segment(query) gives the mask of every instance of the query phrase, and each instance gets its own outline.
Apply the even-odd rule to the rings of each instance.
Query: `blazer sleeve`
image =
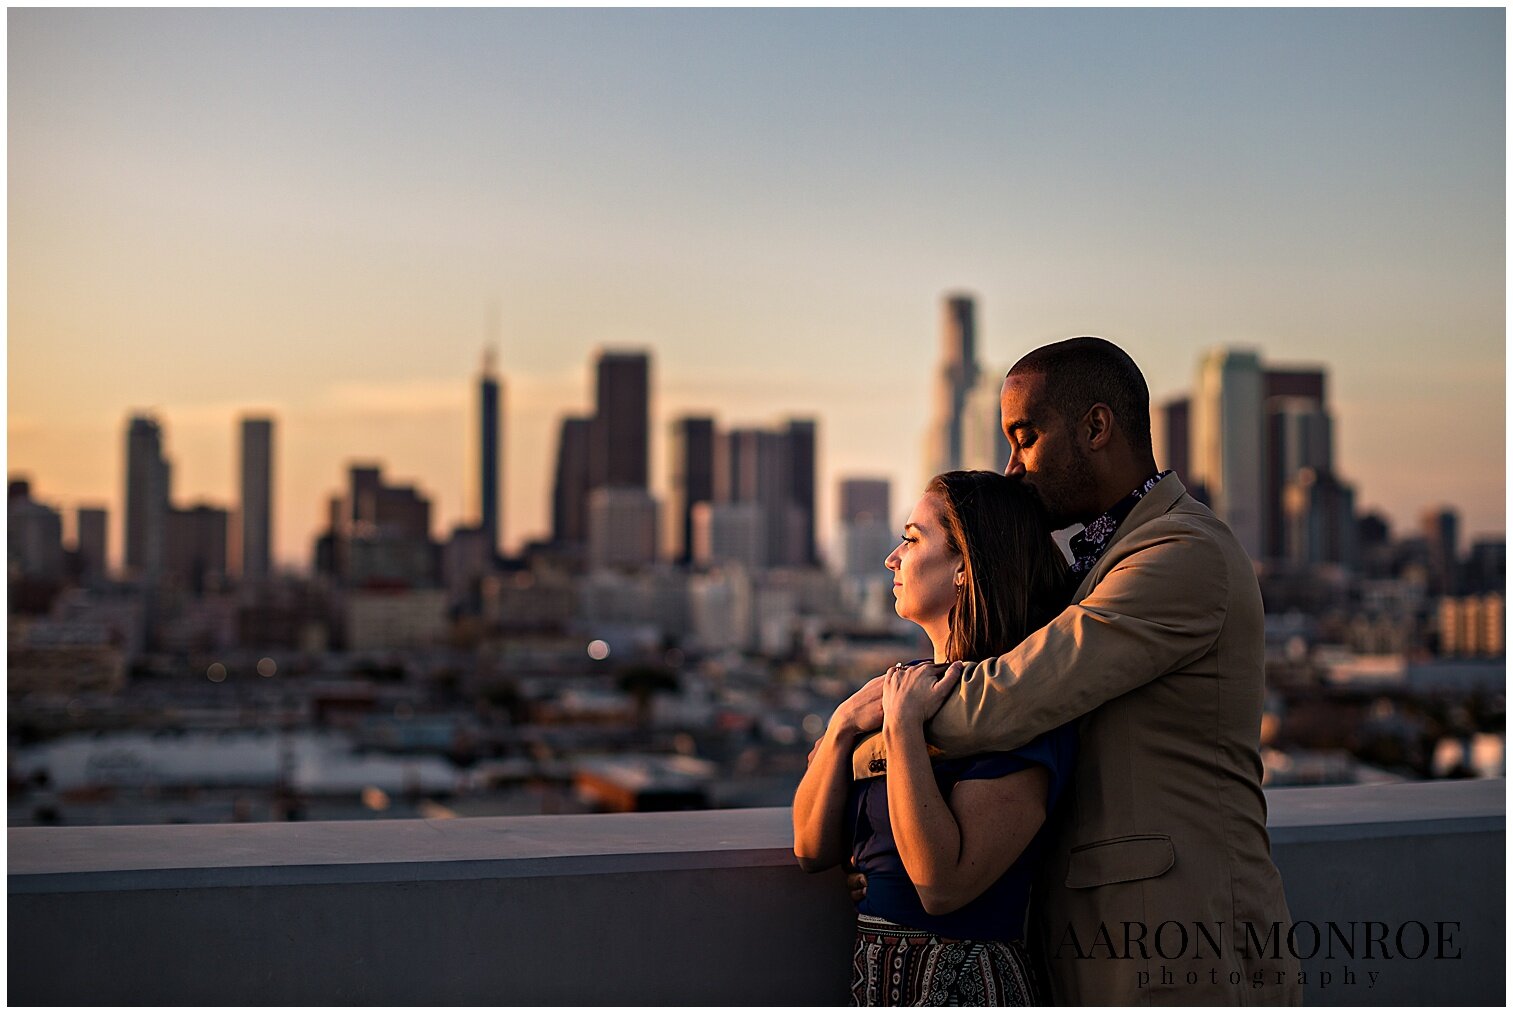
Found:
[[[1007,654],[967,666],[958,688],[928,725],[927,738],[948,756],[1013,750],[1115,698],[1198,659],[1211,648],[1225,621],[1230,580],[1224,552],[1210,533],[1188,520],[1167,517],[1117,543],[1109,552],[1116,557],[1085,599],[1071,606]],[[853,757],[854,774],[861,778],[884,771],[882,739],[879,735],[859,742]]]

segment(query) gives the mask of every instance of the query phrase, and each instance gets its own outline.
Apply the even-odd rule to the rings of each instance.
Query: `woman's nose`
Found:
[[[891,571],[895,571],[899,569],[900,561],[898,551],[896,548],[885,560],[885,567]]]

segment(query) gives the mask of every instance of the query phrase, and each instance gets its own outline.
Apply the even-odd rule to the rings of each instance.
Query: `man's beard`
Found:
[[[1097,507],[1090,511],[1087,507],[1094,482],[1088,457],[1078,448],[1070,462],[1052,476],[1047,476],[1048,481],[1031,487],[1047,514],[1053,530],[1060,530],[1076,524],[1084,524],[1098,514]]]

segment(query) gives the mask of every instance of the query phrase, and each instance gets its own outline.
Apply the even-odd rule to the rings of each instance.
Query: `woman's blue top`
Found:
[[[1037,764],[1049,771],[1047,819],[1020,856],[985,893],[954,912],[934,917],[925,911],[897,850],[889,818],[886,775],[853,783],[847,807],[847,825],[857,869],[867,876],[866,896],[856,904],[859,912],[956,939],[1022,940],[1031,885],[1040,867],[1050,816],[1072,774],[1077,742],[1075,721],[1039,737],[1018,750],[933,761],[934,774],[943,798],[949,801],[953,786],[964,780],[1001,777]]]

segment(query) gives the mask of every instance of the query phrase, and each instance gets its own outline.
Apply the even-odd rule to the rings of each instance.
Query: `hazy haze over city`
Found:
[[[236,502],[236,418],[254,410],[277,418],[276,557],[302,565],[350,460],[374,460],[434,498],[437,531],[469,516],[475,377],[497,306],[499,371],[505,383],[504,544],[546,534],[557,419],[591,404],[591,353],[604,345],[652,351],[653,488],[665,483],[665,424],[683,412],[713,413],[723,425],[764,424],[792,415],[819,419],[821,532],[829,531],[837,475],[891,476],[901,512],[917,482],[944,291],[977,295],[982,362],[995,371],[1046,340],[1100,333],[1140,361],[1157,401],[1190,388],[1200,352],[1214,345],[1254,346],[1271,363],[1324,364],[1337,424],[1337,471],[1403,526],[1428,504],[1455,504],[1467,535],[1502,531],[1504,514],[1504,14],[1501,10],[1369,11],[13,11],[9,23],[9,471],[29,475],[41,500],[110,507],[112,556],[119,557],[124,433],[131,412],[154,408],[164,425],[176,501]]]

